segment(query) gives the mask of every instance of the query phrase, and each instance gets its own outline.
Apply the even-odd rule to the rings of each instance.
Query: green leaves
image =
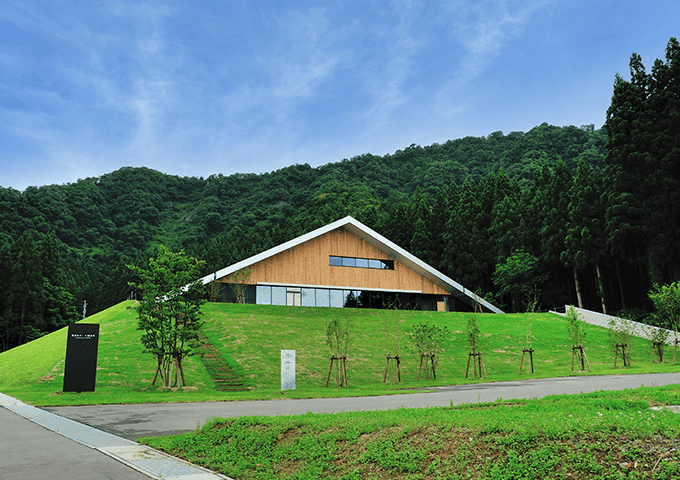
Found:
[[[0,351],[19,345],[56,330],[76,320],[75,299],[65,287],[60,252],[61,244],[54,234],[44,236],[40,241],[35,241],[32,233],[28,232],[14,242],[3,242],[4,238],[0,237],[0,290],[5,293],[0,300]]]
[[[443,350],[444,342],[448,339],[449,333],[448,328],[426,323],[416,323],[410,332],[412,345],[419,355],[426,354],[440,354]]]
[[[514,311],[519,311],[523,298],[528,298],[530,294],[536,290],[539,283],[543,280],[543,276],[537,273],[538,259],[532,255],[521,250],[516,250],[513,254],[504,261],[497,264],[493,277],[494,284],[499,288],[499,295],[510,295],[513,305]]]
[[[579,346],[584,346],[586,337],[585,326],[585,322],[581,319],[582,315],[576,311],[574,307],[571,305],[567,312],[566,316],[568,323],[567,327],[570,339],[574,347]]]
[[[470,353],[477,353],[479,349],[480,331],[477,324],[475,315],[469,315],[467,319],[466,331],[465,331],[468,343],[468,346]]]
[[[657,314],[662,320],[664,326],[677,332],[680,328],[680,282],[675,282],[668,285],[661,285],[655,284],[653,289],[648,294],[654,305],[657,310]]]
[[[177,378],[181,372],[183,385],[186,385],[182,368],[182,359],[195,353],[198,342],[198,333],[202,324],[203,285],[197,280],[204,264],[192,257],[188,257],[184,252],[174,253],[161,245],[158,257],[149,259],[149,268],[143,268],[132,265],[127,266],[138,278],[138,282],[130,282],[131,287],[138,289],[142,301],[137,305],[138,319],[138,329],[144,332],[141,339],[145,353],[149,353],[156,358],[158,365],[152,384],[156,382],[156,375],[160,374],[165,387],[170,386],[172,369],[175,368],[175,384],[179,383]]]
[[[680,49],[677,39],[671,38],[668,43],[665,62],[657,59],[651,73],[647,73],[639,55],[633,54],[630,61],[630,82],[616,75],[612,102],[607,112],[606,128],[609,133],[606,161],[607,175],[607,229],[609,244],[613,251],[629,261],[645,262],[653,282],[668,278],[667,268],[676,268],[680,261],[680,254],[674,244],[680,234],[680,171],[677,167],[679,150],[677,133],[680,128],[678,94],[680,87]]]

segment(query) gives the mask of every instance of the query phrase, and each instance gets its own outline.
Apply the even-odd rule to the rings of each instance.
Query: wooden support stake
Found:
[[[330,365],[326,383],[326,389],[328,386],[329,382],[332,371],[333,365],[334,362],[338,362],[341,377],[339,386],[347,386],[346,363],[346,358],[348,358],[344,355],[340,357],[332,356],[330,360]]]
[[[625,349],[626,349],[627,344],[616,344],[615,347],[615,356],[614,367],[616,368],[618,354],[619,348],[621,349],[623,361],[624,363],[624,368],[626,368],[630,363],[630,359],[626,359]]]
[[[343,355],[341,358],[342,358],[342,367],[343,375],[344,387],[346,387],[348,386],[346,369],[346,361],[347,357]]]
[[[483,373],[484,378],[488,378],[486,374],[485,367],[483,361],[481,352],[475,352],[477,353],[470,352],[468,358],[468,366],[466,370],[466,378],[468,378],[469,366],[471,359],[473,364],[473,373],[476,379],[479,371],[479,377],[481,378]]]
[[[400,356],[391,356],[387,355],[386,358],[386,367],[383,382],[384,383],[386,382],[386,378],[388,373],[389,363],[390,359],[395,359],[396,361],[396,369],[397,373],[398,383],[400,383]]]
[[[333,357],[335,356],[331,357],[329,370],[327,378],[326,387],[327,389],[329,382],[332,371],[333,364],[335,357]]]
[[[418,382],[420,379],[422,366],[423,364],[423,359],[425,359],[425,364],[426,372],[429,372],[428,367],[428,358],[430,360],[433,375],[433,379],[436,379],[436,376],[434,362],[434,358],[435,354],[433,353],[425,353],[421,354],[419,370],[418,375]]]
[[[584,360],[585,358],[585,363],[586,363],[588,367],[588,371],[591,371],[591,368],[585,352],[585,350],[583,346],[580,346],[581,350]],[[585,368],[584,369],[585,371]]]
[[[531,373],[534,373],[533,360],[533,349],[529,349],[525,348],[523,350],[520,365],[518,374],[522,374],[521,373],[523,362],[523,360],[525,353],[529,353],[529,356],[531,364]]]
[[[585,371],[585,365],[588,364],[588,370],[591,371],[590,365],[586,355],[584,347],[582,345],[572,346],[572,373],[574,370],[574,362],[575,352],[578,350],[580,354],[581,371]]]
[[[615,347],[615,355],[614,364],[614,368],[616,368],[617,359],[619,346],[618,343]]]
[[[626,359],[626,348],[627,344],[623,343],[625,344],[622,344],[622,355],[624,364],[624,368],[626,368],[628,365],[629,367],[630,359]]]
[[[663,342],[653,342],[652,347],[652,363],[655,363],[655,353],[658,352],[659,354],[659,363],[663,363]]]

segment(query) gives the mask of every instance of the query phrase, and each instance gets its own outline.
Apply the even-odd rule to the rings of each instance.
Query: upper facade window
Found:
[[[342,266],[359,268],[363,268],[387,270],[394,270],[394,260],[384,260],[360,258],[335,256],[329,256],[329,265],[334,266]]]

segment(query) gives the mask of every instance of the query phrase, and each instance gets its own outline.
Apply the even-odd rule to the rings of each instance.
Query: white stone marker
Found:
[[[281,350],[281,390],[295,389],[295,350]]]

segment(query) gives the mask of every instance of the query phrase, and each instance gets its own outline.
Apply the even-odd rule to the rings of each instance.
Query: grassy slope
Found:
[[[225,354],[236,357],[257,388],[278,388],[280,380],[280,349],[296,349],[297,387],[302,389],[323,386],[328,372],[330,352],[325,343],[325,323],[330,316],[352,316],[354,337],[348,355],[348,384],[361,386],[382,383],[385,361],[383,349],[385,322],[397,315],[403,320],[402,363],[402,384],[410,387],[464,382],[468,356],[467,343],[464,332],[469,314],[457,313],[340,309],[210,304],[205,307],[206,317],[205,335]],[[487,374],[492,381],[517,379],[520,359],[525,342],[528,316],[523,314],[479,314],[478,323],[482,336],[482,351]],[[571,375],[571,346],[567,335],[566,320],[554,314],[536,314],[532,323],[535,374],[531,375],[527,359],[521,377],[546,377]],[[613,368],[613,353],[609,345],[606,329],[587,325],[586,351],[594,374],[635,373],[680,371],[680,366],[651,364],[650,342],[636,337],[633,346],[633,365],[627,369]],[[437,371],[437,381],[416,382],[419,361],[405,338],[414,323],[427,322],[447,327],[451,335]]]
[[[188,383],[192,386],[186,391],[167,391],[149,386],[155,369],[152,357],[141,353],[133,302],[124,302],[88,318],[87,322],[101,324],[96,392],[61,394],[66,335],[64,329],[0,355],[0,391],[37,405],[228,400],[260,398],[280,398],[280,349],[296,349],[297,390],[285,392],[287,397],[312,397],[390,393],[395,391],[395,385],[382,385],[385,361],[383,349],[385,321],[394,319],[396,314],[402,321],[402,387],[419,387],[440,384],[463,383],[467,358],[466,340],[463,333],[467,315],[463,313],[409,312],[222,304],[207,304],[204,308],[206,324],[204,332],[223,354],[237,363],[255,391],[240,393],[217,392],[199,357],[188,358],[185,365]],[[496,381],[518,379],[517,371],[526,333],[527,315],[489,315],[478,316],[479,327],[484,336],[482,349],[489,380]],[[565,320],[553,314],[541,314],[534,317],[533,328],[536,373],[532,375],[524,368],[521,378],[571,375],[571,350],[567,337]],[[405,340],[406,333],[414,323],[425,321],[448,327],[451,336],[437,372],[438,380],[416,382],[418,361]],[[613,358],[605,329],[588,326],[587,351],[594,374],[663,372],[680,371],[680,366],[651,364],[649,341],[636,339],[633,348],[633,366],[627,369],[612,368]],[[330,353],[325,343],[325,323],[333,315],[351,316],[354,324],[354,339],[349,350],[348,377],[350,389],[323,388],[328,370]]]
[[[136,331],[136,313],[132,306],[133,302],[123,302],[104,311],[87,318],[84,323],[100,323],[100,333],[98,353],[98,367],[95,392],[62,394],[63,378],[67,332],[65,328],[29,343],[0,354],[0,391],[30,403],[49,405],[100,403],[125,403],[135,401],[147,402],[156,401],[182,401],[184,392],[161,392],[150,386],[155,369],[155,363],[150,355],[143,355],[140,341],[140,332]],[[204,390],[213,388],[213,383],[199,358],[189,358],[184,367],[192,385]]]

